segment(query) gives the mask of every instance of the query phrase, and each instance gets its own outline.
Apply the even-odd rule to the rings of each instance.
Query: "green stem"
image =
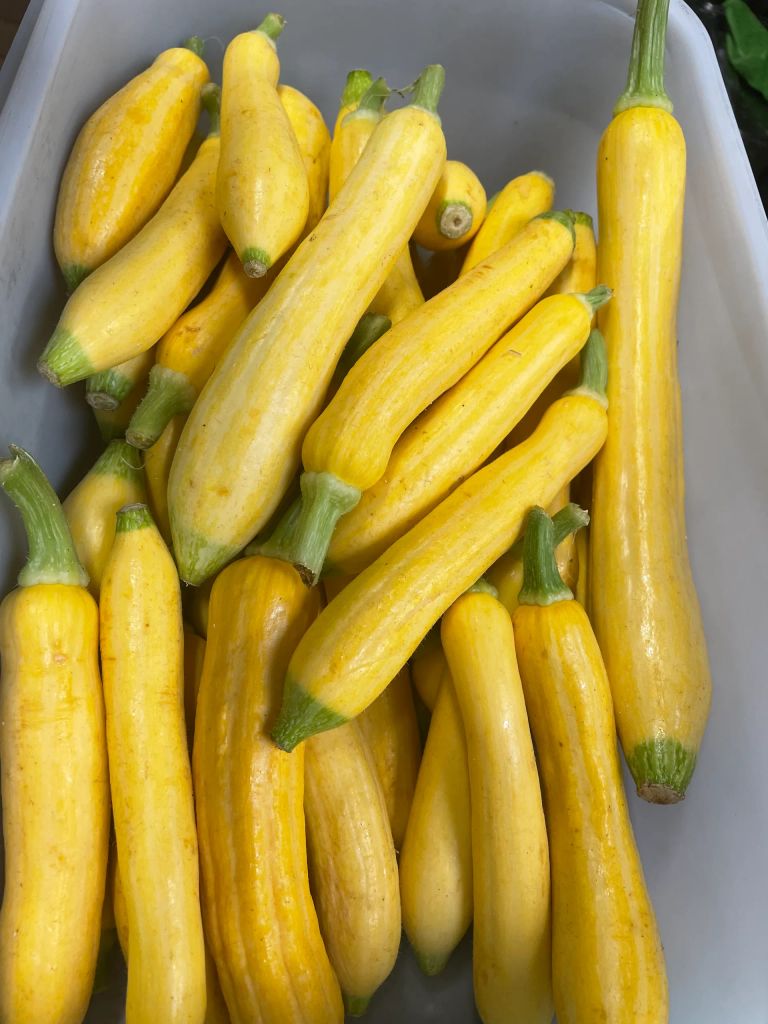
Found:
[[[220,135],[221,106],[221,87],[214,83],[210,82],[202,87],[200,96],[202,104],[205,108],[209,116],[210,122],[210,129],[207,138],[212,138]]]
[[[455,240],[468,233],[472,227],[473,215],[470,206],[462,200],[445,200],[439,205],[436,215],[435,222],[438,233],[444,237]]]
[[[534,219],[551,219],[556,221],[570,231],[574,246],[575,246],[575,230],[573,221],[569,211],[565,210],[561,211],[550,210],[538,215]]]
[[[571,219],[575,225],[580,225],[588,227],[591,230],[593,230],[593,219],[589,214],[582,212],[570,210],[566,210],[564,211]]]
[[[611,289],[604,285],[598,285],[587,293],[574,294],[586,305],[591,317],[604,305],[609,301],[613,294]]]
[[[294,541],[298,524],[301,518],[302,504],[302,497],[297,497],[284,514],[271,536],[264,543],[254,539],[245,549],[246,557],[256,555],[275,558],[291,563],[294,561]]]
[[[428,112],[432,115],[441,123],[436,109],[443,89],[445,78],[445,72],[443,66],[439,64],[426,66],[419,78],[412,97],[411,105]]]
[[[90,578],[78,558],[60,502],[40,466],[25,450],[12,444],[10,450],[13,458],[0,460],[0,485],[14,502],[21,513],[29,545],[29,559],[17,578],[21,587],[42,584],[61,584],[86,587]]]
[[[498,590],[482,576],[464,592],[467,594],[472,593],[483,593],[498,599]]]
[[[284,28],[285,20],[283,16],[275,13],[269,13],[256,30],[266,36],[273,44],[280,36]]]
[[[371,73],[364,69],[354,69],[348,73],[344,89],[340,101],[340,109],[359,103],[362,97],[371,85],[373,81]]]
[[[566,393],[571,395],[584,394],[594,398],[606,408],[608,403],[606,393],[608,373],[608,365],[607,354],[604,339],[599,330],[593,329],[590,334],[587,341],[581,351],[581,370],[577,387]]]
[[[350,1016],[360,1016],[364,1014],[371,1000],[371,996],[363,997],[350,996],[342,992],[343,1001],[346,1014]]]
[[[314,586],[319,578],[332,535],[339,518],[359,502],[361,493],[359,488],[347,484],[330,472],[304,472],[301,477],[302,513],[296,528],[293,562],[307,586]]]
[[[122,533],[154,526],[154,521],[147,505],[142,503],[133,503],[122,507],[117,513],[116,533]]]
[[[132,417],[126,435],[126,440],[136,448],[147,449],[153,446],[159,438],[172,418],[178,415],[189,412],[197,399],[198,394],[186,374],[155,363],[150,372],[148,390]]]
[[[569,503],[562,508],[552,516],[554,532],[554,545],[555,549],[570,535],[587,526],[590,520],[589,513],[574,503]],[[523,535],[510,549],[512,554],[519,559],[523,559],[524,553],[525,538]]]
[[[378,121],[382,116],[384,111],[384,104],[392,93],[383,77],[375,79],[362,96],[356,108],[348,113],[343,119],[342,125],[357,118],[370,118]]]
[[[365,353],[369,348],[391,328],[392,324],[390,319],[382,315],[366,311],[361,317],[343,351],[336,368],[329,391],[338,386],[352,367]]]
[[[555,555],[555,542],[553,522],[544,510],[538,506],[534,506],[529,514],[525,537],[523,569],[523,584],[519,593],[518,603],[545,606],[561,601],[574,599],[572,593],[562,580],[557,567]]]
[[[86,401],[94,408],[108,411],[116,409],[132,390],[135,385],[134,381],[120,371],[120,367],[116,366],[91,375],[86,381]]]
[[[634,29],[627,85],[614,108],[614,116],[633,107],[656,107],[672,114],[673,106],[664,88],[665,48],[668,18],[669,0],[639,0]]]
[[[199,58],[203,59],[204,47],[204,42],[199,36],[193,36],[183,40],[182,47],[187,49],[196,54]]]
[[[140,456],[136,449],[122,439],[111,440],[105,450],[90,470],[89,475],[109,475],[129,480],[135,484],[141,484],[143,480],[143,470]]]

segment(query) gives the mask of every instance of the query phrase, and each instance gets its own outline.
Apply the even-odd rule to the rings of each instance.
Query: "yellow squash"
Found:
[[[282,84],[277,86],[277,92],[295,135],[307,177],[309,192],[308,212],[302,234],[309,234],[316,226],[327,208],[328,194],[331,138],[320,111],[311,100],[297,89]]]
[[[449,674],[442,683],[433,712],[400,856],[400,880],[403,926],[423,971],[430,975],[441,972],[472,920],[473,908],[472,855],[469,778],[466,741],[460,708]]]
[[[155,215],[130,242],[97,270],[70,296],[57,326],[38,362],[40,373],[57,386],[64,386],[130,359],[156,343],[196,295],[224,253],[227,240],[219,222],[214,195],[219,152],[218,121],[218,87],[209,85],[202,90],[203,100],[211,113],[212,131],[188,169]]]
[[[156,346],[149,349],[118,365],[90,376],[86,384],[86,401],[95,409],[108,411],[117,409],[136,386],[145,382],[156,359]]]
[[[483,1024],[551,1024],[553,1015],[550,902],[550,870],[547,835],[539,780],[515,651],[515,638],[508,612],[491,593],[470,592],[460,597],[442,617],[441,638],[460,706],[466,735],[470,784],[474,907],[473,948],[474,995]]]
[[[171,535],[168,511],[168,480],[174,454],[186,420],[186,415],[180,415],[172,418],[155,444],[143,454],[142,459],[149,503],[153,518],[166,544],[171,547]]]
[[[172,188],[200,114],[200,91],[210,78],[202,58],[203,46],[201,39],[192,36],[183,46],[162,52],[151,66],[111,97],[90,117],[78,136],[66,165],[59,193],[54,226],[54,248],[69,291],[73,292],[86,276],[109,259],[153,216]]]
[[[597,249],[591,217],[587,213],[570,211],[573,220],[575,232],[575,244],[571,259],[549,288],[548,294],[586,293],[597,285],[596,269],[597,259]]]
[[[370,749],[356,721],[313,738],[306,743],[304,800],[310,882],[325,946],[342,991],[347,1014],[362,1015],[375,991],[392,971],[399,947],[401,922],[397,861],[383,792],[379,782]]]
[[[299,237],[307,220],[310,196],[307,175],[295,133],[277,91],[277,85],[280,67],[275,42],[282,30],[284,21],[280,15],[269,14],[256,30],[239,34],[229,44],[224,56],[221,126],[222,130],[221,151],[216,187],[216,202],[222,224],[249,277],[262,277]]]
[[[263,301],[236,334],[191,413],[176,452],[169,485],[169,502],[175,550],[182,578],[197,585],[231,559],[269,520],[299,465],[301,443],[308,427],[317,414],[344,344],[402,249],[440,174],[445,154],[444,138],[434,112],[443,78],[442,68],[436,66],[423,72],[411,105],[397,110],[382,121],[354,170],[313,233],[303,241]]]
[[[530,722],[537,751],[545,800],[552,874],[552,967],[557,1020],[562,1024],[602,1021],[612,1024],[667,1024],[669,1009],[664,956],[628,814],[619,761],[610,688],[600,652],[586,614],[562,582],[554,562],[552,525],[541,509],[534,509],[529,518],[525,547],[525,582],[514,618],[515,639]]]
[[[411,669],[414,685],[421,699],[431,713],[434,709],[440,688],[445,677],[450,674],[444,652],[440,643],[438,633],[435,646],[425,654],[420,656],[418,649],[414,654],[411,663]]]
[[[98,602],[104,568],[114,540],[117,511],[125,505],[145,501],[145,484],[141,465],[134,450],[124,441],[116,440],[111,442],[91,469],[65,500],[62,505],[78,555],[90,578],[88,588]]]
[[[395,445],[382,478],[364,492],[358,504],[341,518],[332,538],[326,558],[327,572],[359,573],[419,521],[488,458],[557,372],[573,358],[587,340],[594,309],[609,297],[606,289],[596,290],[588,295],[557,295],[541,300],[513,329],[503,336],[462,379],[447,391],[407,428]]]
[[[424,304],[424,297],[415,273],[409,247],[405,247],[401,253],[385,281],[368,307],[370,312],[386,316],[394,326]]]
[[[364,69],[354,69],[347,74],[333,133],[334,140],[338,134],[340,125],[346,114],[357,108],[361,99],[373,82],[373,78],[370,72]]]
[[[109,782],[102,693],[98,662],[98,607],[85,588],[88,577],[79,562],[59,502],[38,465],[23,449],[11,446],[12,459],[0,460],[0,485],[20,508],[29,542],[29,560],[19,576],[19,585],[0,604],[0,654],[3,663],[0,690],[0,782],[5,852],[5,880],[0,919],[0,1021],[4,1024],[81,1024],[92,992],[99,949],[109,841]]]
[[[460,271],[460,277],[466,274],[473,268],[506,245],[521,232],[529,221],[552,208],[555,194],[554,181],[542,172],[534,171],[511,180],[497,195],[480,229],[473,239]]]
[[[141,381],[114,410],[92,409],[98,426],[102,441],[107,444],[112,440],[124,439],[131,419],[146,391],[148,379],[148,373]]]
[[[372,702],[399,670],[437,619],[516,539],[532,504],[548,504],[562,487],[592,458],[604,441],[606,429],[605,352],[600,332],[593,331],[584,350],[581,385],[553,405],[529,440],[478,471],[349,584],[323,612],[301,640],[288,668],[283,706],[271,735],[283,749],[291,749],[304,738],[354,717]]]
[[[308,885],[303,809],[304,749],[291,757],[277,750],[267,733],[279,705],[281,683],[292,649],[319,609],[319,595],[306,589],[293,568],[277,560],[256,556],[236,561],[219,575],[212,591],[206,655],[198,700],[193,761],[206,931],[233,1024],[342,1024],[343,1008],[339,987],[324,948]]]
[[[458,161],[447,160],[440,180],[413,234],[413,241],[427,250],[442,251],[455,249],[470,241],[480,228],[486,213],[486,193],[480,181],[468,166]]]
[[[308,432],[301,451],[305,472],[302,478],[303,510],[297,538],[297,562],[309,580],[318,577],[338,516],[356,504],[362,493],[383,478],[396,441],[417,415],[462,377],[518,318],[528,311],[571,257],[574,236],[571,218],[559,213],[536,218],[519,236],[476,271],[453,284],[393,328],[353,366],[336,395]]]
[[[154,1024],[160,1019],[181,1024],[204,1024],[206,1002],[204,948],[198,881],[198,859],[191,777],[184,718],[183,639],[179,582],[174,563],[144,504],[127,505],[118,513],[115,540],[105,570],[101,591],[101,649],[112,799],[120,874],[124,893],[129,946],[126,1024]]]
[[[606,445],[595,465],[591,541],[591,616],[611,682],[619,737],[640,797],[658,804],[681,801],[692,776],[710,707],[711,681],[703,625],[690,567],[685,531],[681,404],[677,370],[676,316],[681,264],[686,155],[683,135],[662,85],[668,0],[642,0],[638,11],[628,85],[601,140],[598,154],[599,276],[616,291],[617,301],[599,318],[608,350],[611,414]]]

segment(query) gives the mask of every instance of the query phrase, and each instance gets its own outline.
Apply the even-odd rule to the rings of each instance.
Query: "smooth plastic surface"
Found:
[[[683,280],[678,332],[685,435],[688,534],[715,682],[712,713],[697,772],[683,805],[650,807],[629,794],[632,816],[667,955],[673,1024],[764,1024],[768,1019],[768,750],[767,619],[768,539],[768,227],[708,37],[682,0],[672,0],[666,84],[687,139],[689,166]],[[426,63],[443,62],[447,78],[440,109],[451,156],[474,167],[490,196],[513,176],[535,168],[548,172],[557,181],[557,206],[596,212],[594,165],[597,143],[625,81],[635,0],[476,0],[470,17],[464,0],[392,0],[383,7],[350,0],[285,0],[286,29],[279,42],[283,79],[317,101],[331,126],[347,69],[366,66],[398,87],[411,81]],[[81,385],[59,393],[37,375],[34,363],[64,303],[64,286],[53,256],[51,236],[58,181],[78,129],[95,107],[166,48],[195,32],[206,39],[206,58],[219,81],[223,42],[257,23],[266,11],[245,0],[45,0],[0,120],[0,445],[14,441],[34,452],[63,497],[89,466],[100,446]],[[423,978],[405,944],[393,974],[371,1002],[369,1023],[440,1021],[450,1024],[474,1021],[468,939],[442,977]],[[5,593],[23,561],[25,546],[18,517],[6,500],[0,503],[0,587]],[[88,1022],[122,1021],[122,995],[115,989],[94,999]],[[113,965],[115,986],[125,979],[119,954]]]

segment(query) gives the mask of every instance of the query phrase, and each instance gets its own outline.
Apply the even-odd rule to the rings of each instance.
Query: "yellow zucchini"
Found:
[[[473,919],[472,857],[469,778],[466,740],[459,705],[451,679],[448,675],[442,683],[432,715],[400,856],[400,880],[403,926],[422,970],[429,975],[440,973]]]
[[[421,699],[430,712],[433,712],[441,685],[445,676],[450,674],[443,649],[438,636],[436,646],[421,657],[417,649],[411,662],[411,669],[414,685]]]
[[[304,806],[306,817],[308,859],[311,888],[326,949],[341,988],[347,1014],[362,1015],[375,991],[392,971],[399,947],[401,924],[397,861],[384,796],[368,745],[356,721],[313,738],[306,744]]]
[[[541,508],[530,513],[525,543],[525,582],[514,618],[514,633],[525,696],[542,778],[550,846],[553,906],[552,968],[557,1019],[563,1024],[599,1021],[622,1024],[667,1024],[669,1009],[664,956],[628,814],[619,761],[610,688],[600,652],[586,614],[560,578],[553,558],[553,526]]]
[[[282,31],[284,18],[270,13],[256,30],[239,34],[229,43],[224,58],[221,124],[221,152],[216,187],[216,202],[222,224],[249,277],[262,277],[299,237],[306,223],[309,210],[309,183],[296,136],[276,89],[280,68],[275,42]]]
[[[174,545],[182,578],[197,585],[231,559],[269,520],[299,465],[301,441],[309,425],[316,416],[345,342],[402,249],[440,174],[445,155],[444,138],[434,111],[443,81],[443,69],[437,66],[423,72],[412,103],[384,118],[332,207],[333,216],[324,216],[313,233],[300,246],[267,295],[233,339],[191,413],[176,452],[169,485],[169,502]]]
[[[174,454],[186,420],[186,415],[179,415],[172,418],[155,444],[143,454],[142,459],[149,503],[152,515],[164,541],[170,548],[171,542],[170,522],[168,512],[168,480]]]
[[[549,853],[540,786],[515,651],[515,638],[508,612],[491,593],[470,592],[460,597],[442,617],[441,638],[460,706],[466,737],[470,785],[474,916],[473,935],[473,967],[475,1000],[483,1024],[551,1024],[554,1011],[552,989]]]
[[[575,236],[575,244],[571,259],[552,284],[547,294],[586,293],[597,285],[597,248],[594,234],[592,218],[588,214],[578,211],[569,211],[574,222]]]
[[[125,441],[114,440],[110,444],[91,469],[65,500],[62,505],[78,555],[90,578],[88,588],[98,602],[104,568],[114,540],[117,511],[125,505],[145,501],[145,484],[141,465],[136,453]]]
[[[663,87],[664,53],[668,0],[641,0],[636,21],[628,85],[601,140],[598,154],[599,276],[616,290],[617,302],[599,318],[608,349],[611,410],[606,448],[595,464],[591,542],[592,619],[611,683],[619,737],[640,797],[657,804],[682,800],[693,773],[710,706],[711,680],[702,621],[689,561],[685,529],[681,407],[677,370],[676,312],[680,278],[686,165],[685,142]]]
[[[528,509],[535,503],[549,504],[560,488],[592,458],[604,441],[606,429],[605,352],[600,332],[593,331],[584,349],[581,386],[553,404],[530,439],[477,472],[345,588],[321,614],[302,639],[288,667],[282,711],[271,733],[278,744],[288,750],[310,735],[342,723],[367,707],[399,670],[437,619],[517,538]]]
[[[388,276],[370,304],[367,310],[387,317],[395,325],[407,317],[425,302],[414,268],[409,247],[405,247],[398,258]]]
[[[86,279],[69,299],[56,328],[37,364],[45,379],[61,387],[123,362],[153,346],[192,300],[223,255],[227,241],[218,219],[214,193],[219,151],[218,122],[218,86],[204,86],[201,95],[211,115],[212,132],[200,148],[189,170],[184,174],[153,218],[114,256]]]
[[[361,493],[382,479],[396,441],[417,415],[462,377],[518,318],[528,311],[570,258],[574,236],[571,218],[557,213],[536,218],[520,235],[475,272],[458,281],[401,322],[363,356],[349,372],[331,403],[311,426],[303,443],[302,514],[296,541],[297,565],[310,581],[318,577],[338,517],[358,503]]]
[[[606,289],[596,289],[588,295],[557,295],[542,300],[510,331],[502,337],[470,371],[410,425],[395,444],[383,476],[363,493],[358,504],[342,517],[332,537],[326,557],[326,572],[359,573],[428,513],[459,484],[483,464],[557,372],[573,358],[587,340],[594,310],[610,296]],[[360,437],[358,449],[368,438]]]
[[[212,592],[206,656],[198,700],[193,761],[206,931],[233,1024],[341,1024],[343,1009],[339,987],[324,948],[308,885],[303,809],[304,748],[290,758],[275,748],[267,731],[279,704],[281,683],[292,649],[317,613],[320,597],[304,588],[296,571],[281,561],[256,556],[236,561],[218,576]]]
[[[156,347],[154,346],[126,361],[111,368],[92,375],[86,381],[86,400],[94,409],[115,410],[127,397],[136,386],[146,381],[156,357]]]
[[[200,110],[200,90],[209,80],[208,70],[202,59],[203,43],[198,37],[190,37],[182,47],[169,49],[160,54],[151,66],[116,93],[91,116],[79,134],[66,165],[59,192],[54,227],[54,249],[70,293],[92,272],[112,257],[153,216],[173,186],[186,149],[192,137]]]
[[[413,234],[413,241],[427,250],[442,251],[455,249],[470,241],[480,228],[486,214],[486,193],[480,181],[468,166],[458,161],[448,160],[435,190]]]
[[[521,232],[530,220],[552,209],[555,192],[554,181],[542,172],[534,171],[511,180],[498,194],[479,231],[473,239],[458,276],[464,275],[506,245]]]
[[[0,1020],[5,1024],[48,1022],[80,1024],[85,1015],[93,987],[99,949],[109,841],[109,781],[102,692],[98,662],[98,607],[85,588],[89,577],[80,564],[59,501],[38,465],[23,449],[11,446],[12,459],[0,460],[0,484],[21,511],[29,543],[29,559],[19,576],[19,585],[0,604],[0,655],[3,664],[0,691],[0,774],[5,852],[5,881],[0,918]]]
[[[153,1024],[158,1020],[203,1024],[206,1004],[203,936],[199,896],[197,843],[191,779],[184,719],[183,641],[179,582],[172,559],[145,505],[133,504],[118,511],[115,539],[105,570],[101,591],[101,647],[112,801],[120,873],[125,899],[129,949],[126,1024]]]
[[[277,92],[295,135],[307,177],[309,192],[308,212],[302,234],[308,235],[315,227],[327,209],[329,177],[331,138],[320,111],[310,99],[298,90],[290,86],[279,84]]]

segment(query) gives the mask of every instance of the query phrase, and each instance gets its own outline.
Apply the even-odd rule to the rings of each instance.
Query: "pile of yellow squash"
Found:
[[[315,104],[279,79],[277,13],[228,43],[221,87],[211,83],[198,37],[167,51],[97,110],[82,129],[63,173],[53,243],[70,296],[37,366],[58,388],[83,380],[107,448],[62,505],[32,455],[16,445],[0,464],[0,483],[24,517],[30,558],[0,609],[0,735],[5,881],[0,921],[0,1024],[80,1024],[118,938],[127,966],[126,1024],[330,1024],[363,1012],[396,963],[403,928],[424,973],[439,973],[472,923],[475,1002],[483,1023],[666,1024],[670,1010],[663,949],[629,820],[617,736],[641,798],[660,805],[681,801],[692,776],[707,717],[711,688],[703,630],[686,549],[675,323],[682,248],[685,144],[663,85],[668,0],[640,0],[627,85],[597,153],[599,245],[588,214],[554,210],[554,182],[541,170],[517,175],[490,200],[470,167],[448,159],[437,107],[445,72],[430,64],[395,110],[385,79],[349,72],[332,138]],[[203,106],[211,123],[207,139],[194,134]]]

